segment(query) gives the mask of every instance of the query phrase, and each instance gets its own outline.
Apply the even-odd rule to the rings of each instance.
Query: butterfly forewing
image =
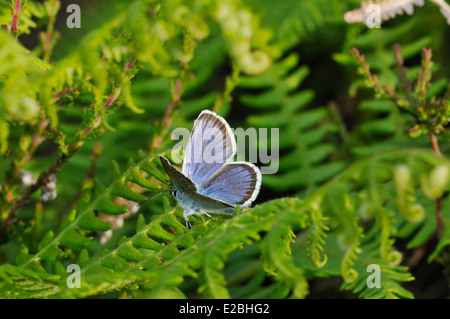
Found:
[[[197,185],[202,185],[226,162],[230,160],[236,153],[236,143],[231,129],[225,120],[211,111],[205,110],[200,114],[195,123],[188,142],[184,158],[182,171],[184,175],[188,177]]]
[[[190,179],[185,176],[172,165],[170,163],[167,158],[163,157],[165,156],[160,155],[160,160],[165,170],[169,176],[173,184],[178,191],[187,192],[194,192],[197,190],[195,185]]]
[[[198,192],[209,197],[222,200],[233,205],[250,206],[258,194],[261,183],[261,174],[259,169],[252,164],[244,162],[236,162],[234,163],[227,163],[218,171],[207,180],[204,184],[199,187]]]
[[[233,213],[234,209],[234,206],[226,202],[219,199],[212,198],[202,194],[198,193],[195,185],[190,179],[186,177],[171,164],[164,156],[160,155],[160,159],[163,166],[170,178],[173,184],[178,191],[182,193],[185,200],[191,201],[200,209],[216,211],[220,213]]]

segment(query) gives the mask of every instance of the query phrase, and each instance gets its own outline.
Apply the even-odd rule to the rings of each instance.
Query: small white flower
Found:
[[[20,174],[20,177],[22,185],[28,187],[32,185],[36,182],[36,179],[32,172],[31,172],[27,170],[23,170]]]

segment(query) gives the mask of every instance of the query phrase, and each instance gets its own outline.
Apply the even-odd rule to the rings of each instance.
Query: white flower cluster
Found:
[[[51,175],[48,179],[46,184],[41,188],[41,201],[43,202],[47,202],[51,200],[53,200],[57,197],[56,182],[57,181],[55,175]]]

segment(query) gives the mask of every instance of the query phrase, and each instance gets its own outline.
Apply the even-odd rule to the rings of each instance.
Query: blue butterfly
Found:
[[[236,153],[236,143],[233,132],[225,119],[215,113],[208,110],[203,110],[196,120],[188,141],[181,172],[163,156],[159,156],[163,166],[175,188],[170,190],[171,195],[175,198],[180,206],[184,208],[183,216],[185,220],[187,229],[191,226],[188,216],[194,214],[203,214],[212,218],[208,213],[216,213],[229,215],[233,214],[236,206],[247,207],[256,199],[260,189],[262,177],[260,170],[253,164],[246,162],[231,162]]]

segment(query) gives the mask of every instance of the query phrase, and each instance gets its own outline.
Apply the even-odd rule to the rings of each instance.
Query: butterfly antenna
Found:
[[[139,207],[144,204],[150,201],[160,195],[169,191],[171,190],[169,189],[166,190],[161,192],[153,196],[138,204],[137,203],[137,207]]]

